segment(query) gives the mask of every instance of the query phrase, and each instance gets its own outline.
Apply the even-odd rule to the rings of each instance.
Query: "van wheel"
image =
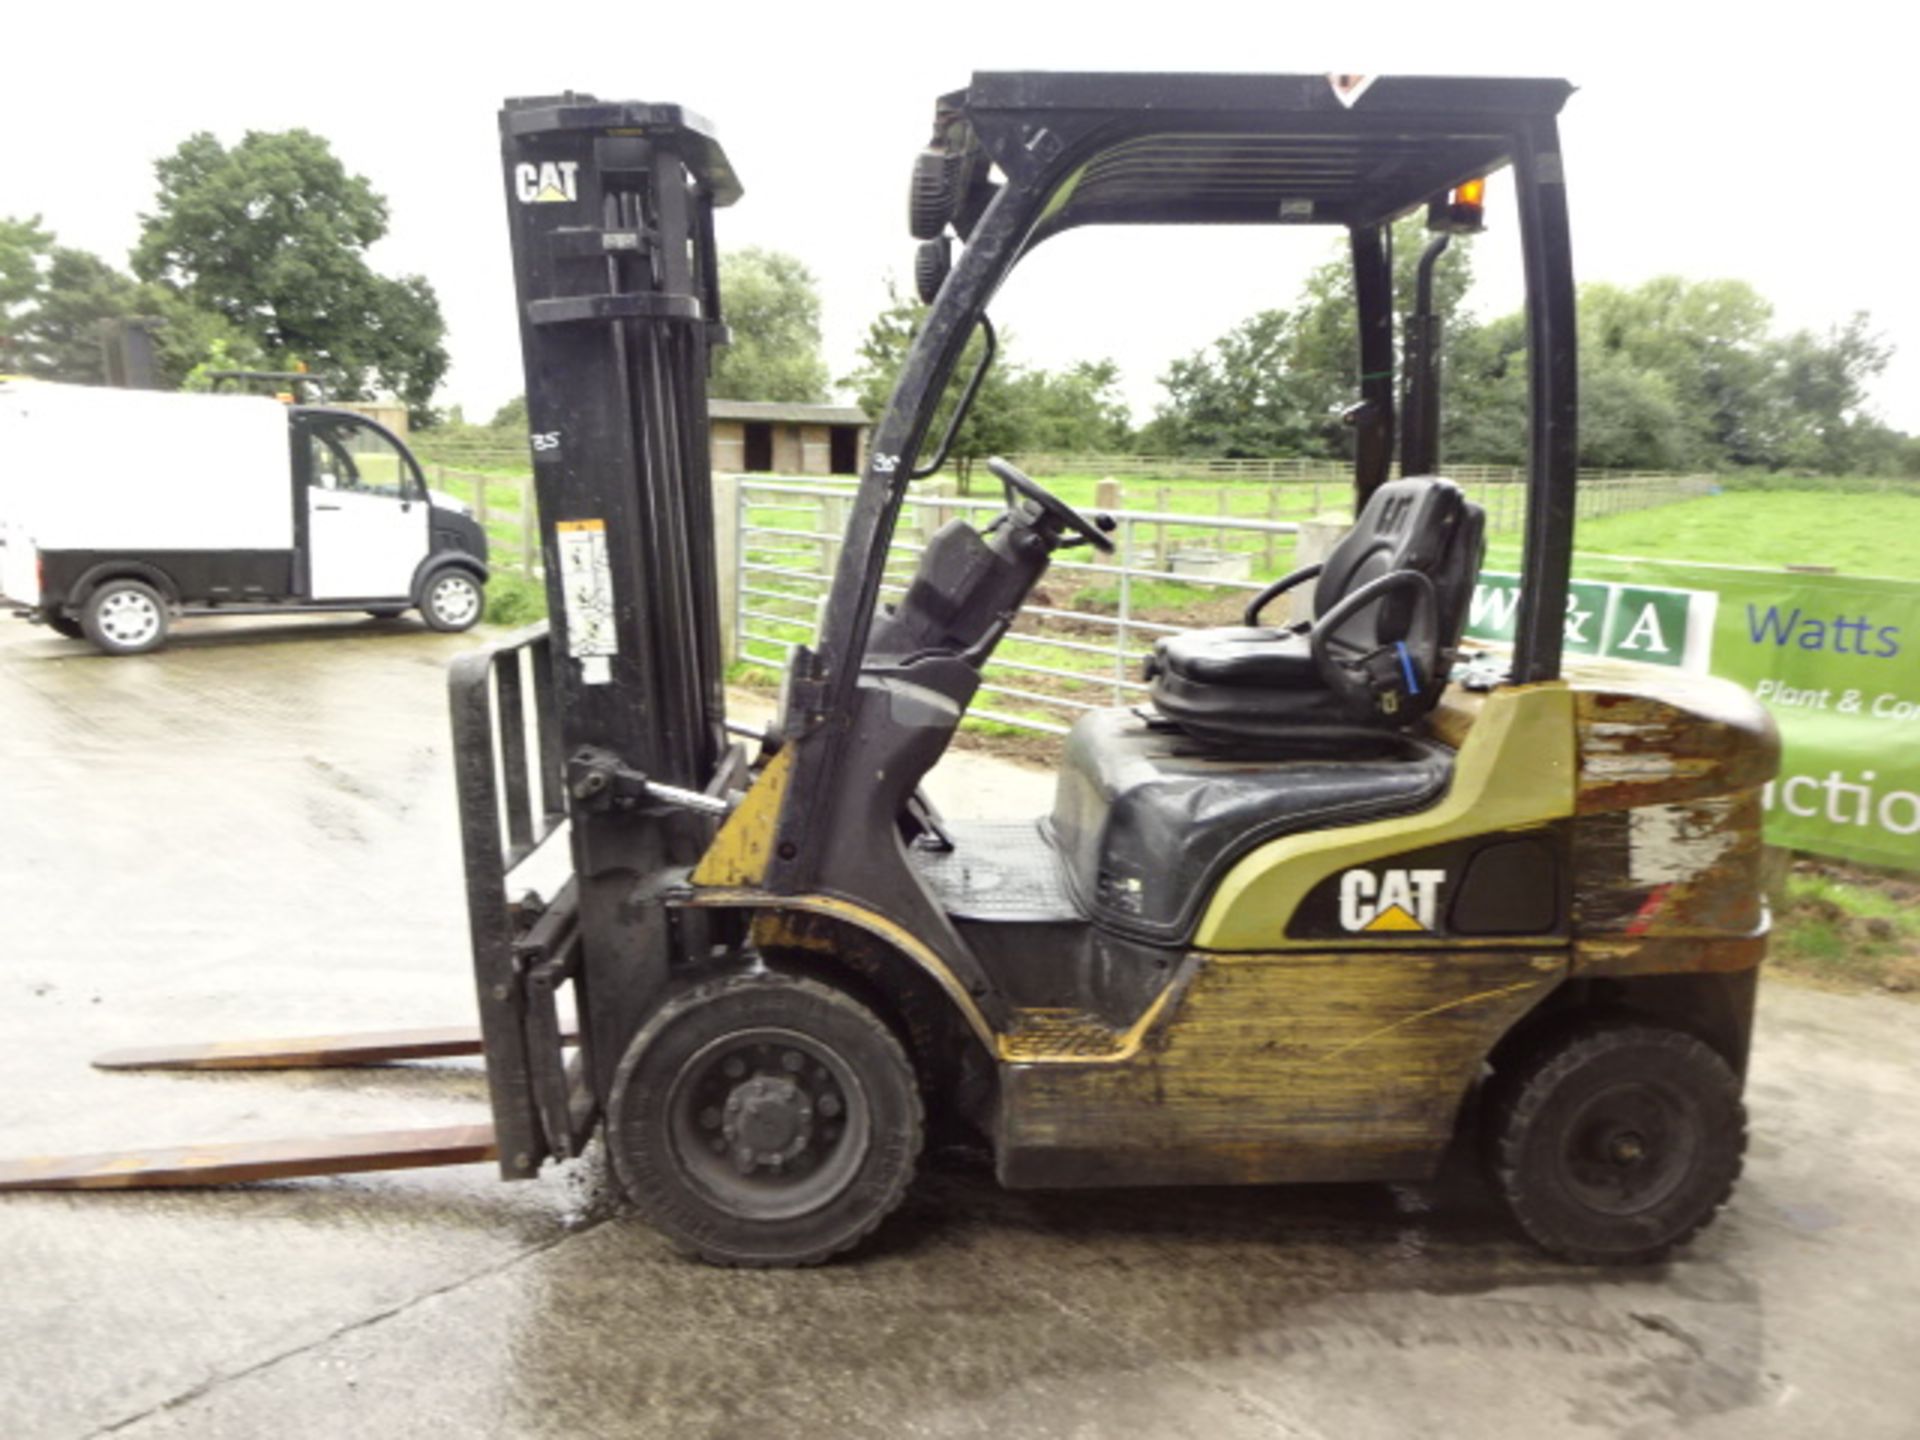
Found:
[[[367,615],[378,620],[388,620],[397,618],[404,613],[404,607],[389,606],[385,607],[370,608],[366,611]]]
[[[1622,1024],[1583,1031],[1533,1056],[1512,1077],[1494,1082],[1490,1154],[1493,1183],[1522,1229],[1545,1250],[1577,1263],[1642,1264],[1657,1260],[1706,1226],[1728,1198],[1741,1170],[1746,1134],[1740,1082],[1721,1055],[1689,1033],[1659,1027]]]
[[[93,592],[83,608],[82,623],[85,635],[99,650],[112,655],[128,655],[153,651],[165,642],[169,624],[168,606],[156,589],[139,580],[123,579],[107,581]]]
[[[422,616],[431,628],[445,632],[460,632],[471,628],[483,617],[485,600],[483,588],[476,578],[464,570],[448,570],[432,578],[427,584],[421,607]]]
[[[76,640],[86,638],[86,632],[82,623],[75,619],[60,615],[44,616],[44,622],[51,631],[65,638]]]
[[[617,1174],[642,1216],[684,1249],[713,1264],[740,1266],[815,1265],[861,1242],[900,1203],[913,1177],[923,1137],[923,1110],[913,1067],[896,1035],[874,1013],[837,988],[803,978],[766,972],[715,979],[668,999],[632,1041],[615,1078],[607,1135]]]

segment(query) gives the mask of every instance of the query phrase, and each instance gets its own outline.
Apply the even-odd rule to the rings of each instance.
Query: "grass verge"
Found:
[[[512,627],[527,625],[547,617],[546,589],[542,583],[515,572],[495,570],[488,581],[485,619],[490,623]]]
[[[1796,857],[1786,881],[1785,903],[1776,917],[1769,953],[1769,967],[1829,988],[1849,990],[1878,989],[1898,994],[1920,993],[1920,878],[1807,856]]]

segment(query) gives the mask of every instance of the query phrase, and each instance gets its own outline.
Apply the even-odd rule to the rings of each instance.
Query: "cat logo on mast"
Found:
[[[1345,107],[1352,108],[1379,77],[1371,75],[1329,74],[1328,79],[1336,96]]]
[[[550,203],[568,203],[577,200],[577,161],[523,163],[516,165],[514,174],[515,194],[522,204]]]
[[[1438,896],[1447,874],[1441,869],[1388,869],[1376,875],[1372,870],[1355,869],[1343,873],[1340,885],[1339,916],[1341,928],[1350,933],[1428,933],[1435,928]]]

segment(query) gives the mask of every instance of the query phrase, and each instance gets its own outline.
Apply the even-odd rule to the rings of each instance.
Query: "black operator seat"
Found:
[[[1408,478],[1384,484],[1372,494],[1354,526],[1322,564],[1293,572],[1252,600],[1241,626],[1195,630],[1160,640],[1146,665],[1154,704],[1163,716],[1197,738],[1228,743],[1250,740],[1275,741],[1356,726],[1396,730],[1418,721],[1438,702],[1452,667],[1484,552],[1484,512],[1453,483],[1439,478]],[[1317,575],[1313,621],[1278,627],[1259,623],[1260,610],[1285,591]]]

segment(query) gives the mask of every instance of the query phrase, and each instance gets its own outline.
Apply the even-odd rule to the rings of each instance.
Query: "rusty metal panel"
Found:
[[[1779,764],[1779,737],[1769,714],[1746,690],[1730,682],[1663,671],[1649,677],[1638,672],[1642,667],[1594,665],[1574,672],[1579,758],[1577,812],[1587,814],[1687,801],[1759,787],[1772,778]]]
[[[1756,789],[1684,803],[1644,805],[1630,810],[1579,816],[1574,823],[1574,906],[1577,937],[1585,942],[1616,937],[1627,939],[1746,937],[1762,932],[1765,921],[1760,794]],[[1663,951],[1679,962],[1683,953]]]
[[[1001,1177],[1008,1185],[1241,1183],[1420,1176],[1429,1173],[1452,1134],[1458,1105],[1499,1038],[1566,974],[1565,955],[1515,951],[1290,953],[1204,956],[1187,991],[1129,1059],[1115,1063],[1003,1064],[998,1143]]]

